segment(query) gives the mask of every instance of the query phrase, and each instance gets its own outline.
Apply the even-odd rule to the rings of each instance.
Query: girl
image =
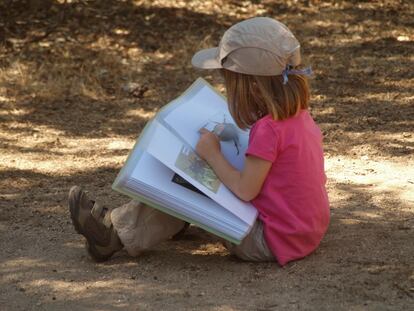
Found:
[[[216,135],[204,129],[200,129],[200,139],[196,148],[197,153],[208,162],[222,182],[242,200],[249,201],[258,209],[259,218],[248,236],[237,246],[226,243],[231,253],[244,260],[261,261],[277,260],[280,265],[304,257],[316,249],[325,233],[329,223],[329,205],[326,191],[321,132],[308,112],[309,102],[309,89],[306,77],[311,71],[298,69],[301,62],[299,43],[287,27],[274,19],[260,17],[250,19],[236,24],[226,31],[218,47],[200,51],[194,55],[192,62],[195,67],[207,69],[219,69],[224,76],[230,112],[239,128],[251,128],[244,170],[239,172],[229,164],[220,151],[220,144]],[[185,229],[185,222],[134,201],[122,207],[109,211],[89,199],[79,187],[73,187],[69,196],[69,205],[74,226],[87,240],[87,248],[94,260],[105,260],[123,247],[133,256]]]

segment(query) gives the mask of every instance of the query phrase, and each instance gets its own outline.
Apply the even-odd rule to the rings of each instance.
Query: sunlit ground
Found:
[[[0,3],[0,150],[0,303],[7,310],[142,310],[304,310],[406,310],[411,306],[414,293],[413,239],[414,217],[414,92],[414,78],[412,67],[414,60],[414,5],[409,1],[145,1],[46,1],[16,1]],[[176,97],[201,75],[223,92],[223,81],[217,73],[195,71],[190,64],[191,55],[200,48],[216,45],[223,31],[239,20],[256,15],[274,16],[287,24],[301,41],[305,64],[311,65],[315,73],[312,83],[312,114],[323,132],[332,220],[329,230],[319,249],[311,256],[280,269],[274,264],[252,264],[235,261],[217,240],[193,227],[183,240],[166,243],[139,258],[130,258],[122,252],[111,261],[100,265],[91,262],[84,251],[82,238],[74,232],[68,215],[66,199],[68,189],[74,184],[81,184],[95,197],[115,207],[129,200],[112,191],[110,187],[144,125],[162,106]]]

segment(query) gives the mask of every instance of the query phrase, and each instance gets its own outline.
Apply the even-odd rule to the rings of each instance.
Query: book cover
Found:
[[[221,144],[222,152],[229,162],[238,169],[243,168],[248,139],[248,132],[237,128],[228,110],[225,98],[221,95],[203,79],[199,78],[178,98],[165,106],[146,126],[142,132],[128,158],[113,184],[113,189],[191,223],[237,244],[241,241],[253,225],[257,215],[256,209],[249,203],[240,200],[228,189],[221,182],[205,161],[198,157],[194,150],[199,137],[198,130],[203,127],[212,130],[219,130],[222,123],[231,124],[236,134],[236,139],[222,139]]]

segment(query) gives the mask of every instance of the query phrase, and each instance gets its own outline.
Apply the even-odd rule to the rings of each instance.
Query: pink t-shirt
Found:
[[[269,115],[262,118],[255,123],[251,129],[248,148],[245,154],[255,156],[273,163],[258,196],[252,200],[252,204],[258,209],[260,218],[264,225],[264,236],[269,247],[281,266],[288,262],[308,255],[317,248],[328,227],[330,215],[328,198],[325,187],[326,179],[322,146],[322,134],[307,110],[302,110],[298,115],[282,121],[276,121]]]

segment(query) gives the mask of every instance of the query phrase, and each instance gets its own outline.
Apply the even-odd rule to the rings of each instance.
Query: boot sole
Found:
[[[71,219],[75,229],[78,234],[84,235],[83,230],[81,230],[81,226],[77,219],[78,219],[79,215],[79,210],[77,207],[78,205],[81,192],[81,188],[77,186],[73,186],[70,190],[69,195],[69,201],[68,205],[70,212]]]

